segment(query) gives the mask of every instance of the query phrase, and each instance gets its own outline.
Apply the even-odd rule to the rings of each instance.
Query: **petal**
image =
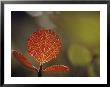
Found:
[[[50,66],[43,70],[43,71],[48,73],[49,72],[66,72],[70,71],[69,67],[68,67],[64,65],[53,65],[51,66]]]
[[[26,57],[25,57],[20,53],[15,50],[13,50],[12,53],[15,58],[26,67],[30,69],[35,71],[36,69],[37,71],[36,67],[31,64],[32,63],[28,61]]]

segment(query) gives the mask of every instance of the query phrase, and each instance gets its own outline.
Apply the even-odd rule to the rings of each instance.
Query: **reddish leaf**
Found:
[[[53,59],[53,58],[57,58],[55,57],[59,54],[61,46],[60,38],[56,35],[56,33],[51,30],[47,30],[43,29],[41,30],[40,30],[36,32],[32,33],[32,34],[28,39],[27,46],[29,54],[37,60],[38,62],[43,63],[47,62]]]
[[[70,71],[69,67],[62,65],[55,65],[48,67],[42,71],[49,73],[47,72],[66,72]]]
[[[21,63],[28,68],[30,68],[32,70],[38,70],[26,59],[28,58],[26,58],[20,53],[15,50],[13,50],[12,53],[15,58]]]

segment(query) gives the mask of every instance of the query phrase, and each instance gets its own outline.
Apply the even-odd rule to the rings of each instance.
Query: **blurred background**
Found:
[[[44,64],[43,67],[45,68],[52,65],[59,64],[67,65],[72,70],[68,73],[51,73],[43,74],[44,77],[95,77],[100,76],[100,12],[98,11],[57,11],[52,12],[48,11],[43,12],[35,11],[29,11],[25,12],[21,11],[12,11],[11,14],[11,35],[12,42],[11,46],[12,50],[14,49],[20,52],[30,61],[37,67],[39,66],[39,63],[35,61],[34,60],[28,53],[27,50],[27,39],[31,34],[32,33],[39,30],[40,27],[50,29],[54,31],[58,34],[62,41],[62,48],[60,53],[55,60],[50,61]],[[37,76],[37,72],[34,72],[26,68],[15,59],[13,55],[12,54],[11,63],[11,76],[14,77],[32,77]]]

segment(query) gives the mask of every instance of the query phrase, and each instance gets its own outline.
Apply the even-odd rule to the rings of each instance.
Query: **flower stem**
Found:
[[[41,77],[42,75],[42,63],[39,68],[38,75],[38,77]]]

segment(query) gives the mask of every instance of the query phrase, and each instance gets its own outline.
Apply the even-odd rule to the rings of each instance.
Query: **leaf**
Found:
[[[20,53],[15,50],[13,50],[12,53],[15,58],[26,67],[30,69],[35,71],[36,69],[37,71],[36,67],[31,64],[32,63],[28,61],[26,57],[25,57]]]
[[[56,35],[56,33],[51,30],[41,29],[39,31],[32,33],[32,34],[28,39],[27,44],[27,48],[30,55],[35,58],[38,62],[43,63],[47,62],[53,59],[53,58],[57,58],[56,57],[59,53],[60,52],[61,44],[60,38]]]
[[[70,71],[69,67],[68,67],[64,65],[54,65],[49,67],[48,67],[42,71],[46,72],[44,73],[53,72],[69,72]]]

